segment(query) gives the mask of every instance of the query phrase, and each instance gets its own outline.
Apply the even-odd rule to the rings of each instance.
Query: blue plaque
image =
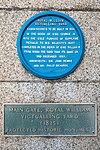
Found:
[[[19,56],[22,63],[25,67],[28,70],[33,74],[39,77],[47,79],[56,79],[64,77],[68,75],[75,70],[80,63],[82,59],[84,52],[85,45],[84,42],[84,38],[82,32],[80,28],[74,20],[68,16],[59,12],[47,11],[48,12],[43,12],[36,15],[32,17],[27,21],[25,23],[22,27],[19,33],[17,41],[17,47]]]

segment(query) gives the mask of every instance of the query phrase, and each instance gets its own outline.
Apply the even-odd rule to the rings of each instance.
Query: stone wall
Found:
[[[100,109],[99,111],[100,103],[100,0],[49,0],[51,1],[43,0],[0,0],[0,150],[62,150],[100,150]],[[86,47],[84,57],[81,63],[77,69],[67,77],[57,80],[47,80],[36,77],[27,71],[22,65],[19,59],[16,48],[16,41],[18,33],[20,29],[24,22],[32,16],[36,14],[46,10],[53,10],[57,11],[62,12],[69,15],[78,23],[82,30],[84,34]],[[89,103],[92,102],[97,104],[98,108],[97,115],[98,135],[95,137],[3,137],[3,103],[42,103],[44,102],[61,103],[78,103],[85,102]]]

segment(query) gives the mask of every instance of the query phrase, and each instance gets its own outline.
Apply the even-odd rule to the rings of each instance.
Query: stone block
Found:
[[[18,33],[20,29],[24,22],[32,16],[40,12],[26,11],[0,11],[1,24],[0,25],[0,59],[0,65],[1,63],[0,70],[0,81],[34,81],[32,80],[44,81],[44,80],[37,77],[36,77],[27,71],[22,65],[18,57],[16,45],[16,41]],[[82,12],[77,11],[73,12],[63,12],[69,15],[78,23],[82,30],[84,34],[86,47],[84,57],[81,63],[75,71],[68,76],[60,80],[72,81],[81,80],[81,81],[88,80],[100,80],[100,47],[99,38],[100,32],[99,28],[100,20],[100,13],[98,12]]]
[[[93,9],[99,9],[100,7],[100,1],[98,0],[70,0],[72,1],[68,0],[58,0],[60,1],[54,0],[49,0],[51,1],[43,0],[33,0],[35,1],[29,0],[1,0],[0,7],[3,8],[10,8],[18,10],[21,8],[30,8],[34,10],[39,10],[39,9],[43,10],[48,9],[54,9],[58,10],[61,9],[59,10],[68,9],[80,9],[78,10],[82,9],[85,10],[83,9],[88,9],[88,10],[92,8]]]

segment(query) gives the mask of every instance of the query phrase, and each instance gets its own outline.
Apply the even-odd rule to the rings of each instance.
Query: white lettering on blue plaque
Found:
[[[75,70],[80,63],[82,59],[84,52],[85,45],[84,42],[84,38],[81,29],[73,19],[66,15],[58,12],[49,11],[47,12],[43,12],[32,17],[23,25],[19,33],[17,41],[17,47],[19,56],[21,61],[25,68],[31,72],[33,74],[39,77],[47,79],[56,79],[64,77],[68,75]]]

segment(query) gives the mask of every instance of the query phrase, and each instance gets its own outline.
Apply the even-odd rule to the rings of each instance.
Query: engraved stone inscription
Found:
[[[86,135],[92,135],[90,136],[96,135],[96,109],[95,104],[11,104],[5,104],[4,107],[4,135],[28,135],[47,136],[51,136],[58,135],[66,136],[70,135],[74,136],[79,135],[79,136]]]

